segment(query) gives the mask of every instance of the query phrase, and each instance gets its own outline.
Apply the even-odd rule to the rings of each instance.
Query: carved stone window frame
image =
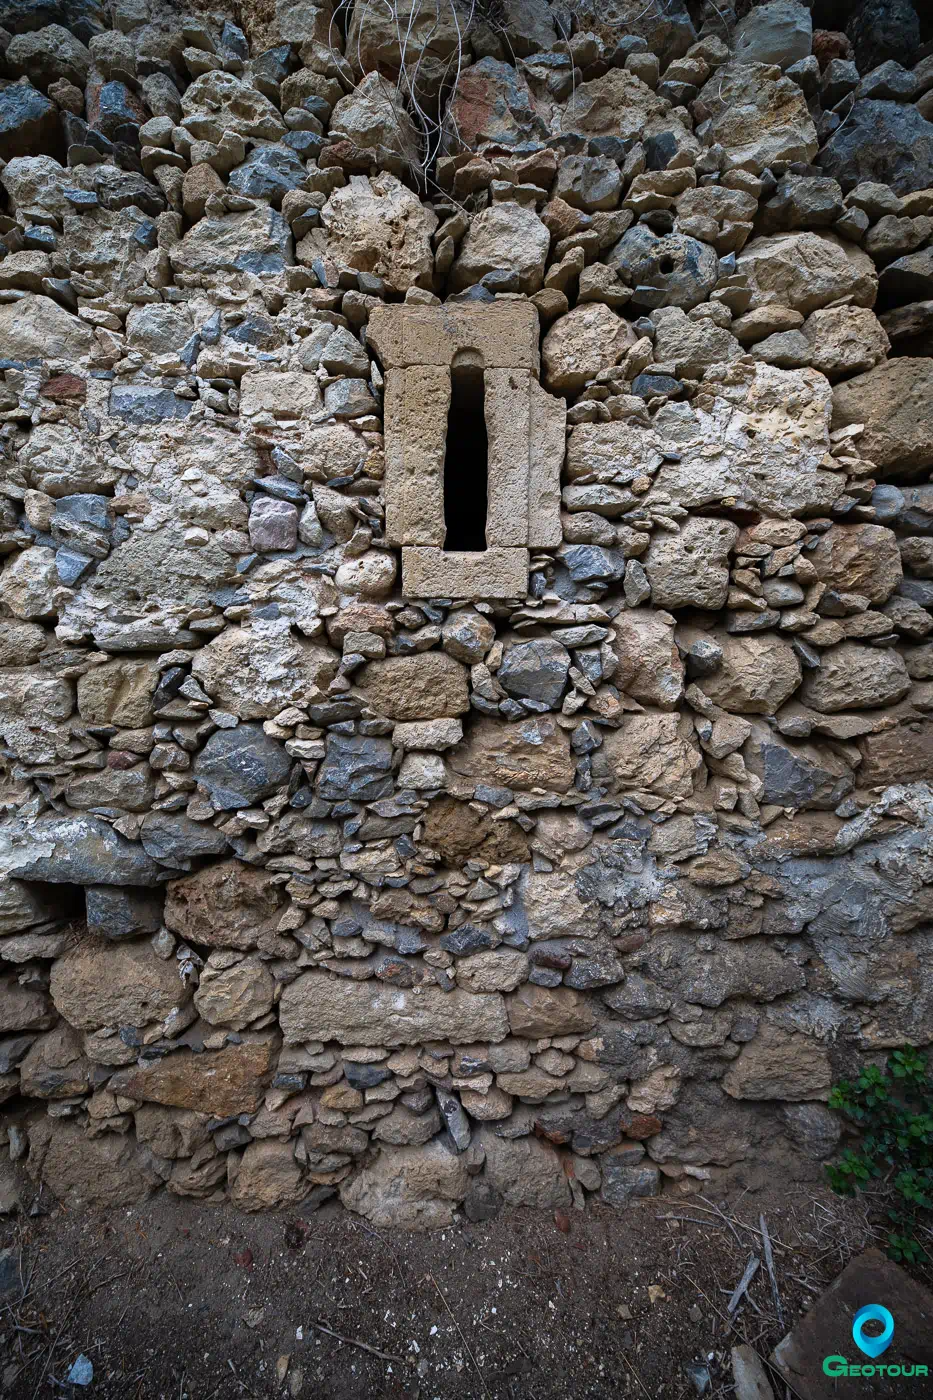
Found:
[[[387,542],[402,551],[402,591],[405,596],[474,599],[522,597],[526,596],[530,548],[556,548],[561,544],[560,478],[565,452],[566,404],[539,386],[539,323],[536,308],[529,302],[498,301],[490,304],[396,305],[375,308],[366,334],[385,371],[384,427],[386,464],[384,486]],[[463,364],[482,370],[488,443],[486,551],[445,551],[444,468],[452,370]]]

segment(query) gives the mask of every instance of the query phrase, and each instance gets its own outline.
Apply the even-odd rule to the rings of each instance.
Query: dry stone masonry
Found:
[[[454,10],[454,0],[252,3],[228,14],[149,0],[0,0],[0,1101],[0,1149],[67,1204],[129,1204],[156,1190],[255,1209],[339,1199],[378,1225],[434,1226],[523,1204],[551,1208],[697,1190],[726,1170],[807,1173],[836,1149],[840,1128],[825,1104],[832,1080],[894,1046],[933,1038],[933,15],[911,0],[506,1]]]

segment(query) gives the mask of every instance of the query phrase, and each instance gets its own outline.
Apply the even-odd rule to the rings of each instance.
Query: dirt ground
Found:
[[[62,1395],[100,1400],[204,1400],[291,1396],[314,1400],[557,1400],[611,1397],[654,1400],[732,1397],[730,1346],[747,1341],[763,1356],[873,1235],[865,1203],[842,1201],[821,1186],[775,1182],[770,1188],[651,1199],[621,1213],[596,1205],[567,1216],[521,1211],[428,1234],[389,1234],[330,1203],[312,1215],[298,1211],[256,1216],[161,1195],[143,1206],[103,1213],[69,1213],[53,1205],[48,1213],[0,1221],[0,1248],[12,1246],[0,1316],[0,1395],[16,1400]],[[759,1232],[759,1214],[765,1213],[784,1325],[777,1318]],[[729,1299],[753,1255],[763,1261],[730,1318]],[[66,1380],[79,1354],[92,1362],[94,1378],[85,1389]],[[790,1392],[775,1382],[775,1396],[789,1400]]]

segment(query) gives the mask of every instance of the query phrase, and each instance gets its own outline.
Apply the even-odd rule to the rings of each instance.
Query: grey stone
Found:
[[[886,183],[900,196],[913,190],[933,187],[933,124],[925,120],[917,109],[910,105],[887,101],[857,100],[847,118],[830,138],[817,157],[817,164],[839,182],[846,193],[862,182]]]
[[[824,1160],[835,1151],[842,1133],[842,1124],[839,1116],[820,1103],[814,1102],[784,1103],[781,1113],[788,1136],[809,1156],[817,1160]]]
[[[162,924],[163,900],[162,895],[109,885],[92,885],[85,890],[88,931],[115,941],[157,931]],[[148,849],[144,841],[144,849]]]
[[[240,195],[266,200],[276,208],[280,207],[285,194],[302,186],[306,178],[306,171],[297,154],[287,146],[258,146],[251,151],[244,162],[234,169],[229,176],[228,187]]]
[[[856,63],[860,72],[869,72],[887,60],[894,59],[908,66],[914,64],[921,39],[918,7],[909,0],[863,0],[862,4],[856,6],[845,30],[854,47]],[[924,188],[923,183],[914,188]]]
[[[577,583],[603,583],[616,582],[624,577],[626,570],[626,562],[622,551],[587,545],[569,547],[562,552],[562,556],[572,579]]]
[[[331,733],[327,735],[325,756],[317,776],[317,785],[320,796],[327,800],[359,800],[370,801],[389,796],[392,791],[392,743],[387,739],[353,735],[349,736]]]
[[[530,699],[554,709],[559,705],[566,687],[571,658],[568,651],[559,642],[546,638],[513,645],[506,650],[498,674],[499,683],[513,697]]]
[[[279,742],[264,733],[260,724],[244,723],[233,729],[216,731],[194,761],[193,774],[208,793],[214,806],[226,810],[249,806],[274,792],[288,781],[292,762]]]
[[[127,840],[101,819],[90,816],[44,816],[32,823],[12,822],[0,827],[0,869],[25,879],[74,884],[154,885],[159,881],[160,869],[139,843]]]
[[[146,852],[162,864],[185,870],[190,869],[191,858],[222,854],[227,849],[227,838],[222,832],[207,824],[193,821],[180,813],[149,812],[143,820],[139,837]],[[239,730],[227,732],[235,735]]]
[[[171,389],[145,385],[117,385],[111,390],[109,406],[111,414],[137,426],[146,426],[169,420],[186,418],[191,411],[192,400],[178,398]]]
[[[48,98],[29,83],[11,83],[0,89],[0,145],[7,160],[20,156],[59,155],[62,151],[62,135],[57,108]]]
[[[652,1163],[641,1162],[632,1164],[610,1152],[600,1155],[602,1175],[600,1198],[605,1203],[618,1209],[627,1205],[634,1199],[660,1194],[660,1169]]]
[[[298,536],[299,514],[295,505],[284,500],[263,496],[255,500],[250,510],[249,525],[250,542],[254,550],[260,553],[273,551],[290,551],[296,547]]]
[[[813,23],[808,7],[796,0],[772,0],[754,8],[737,27],[733,41],[735,57],[739,63],[755,63],[776,64],[785,69],[809,56],[812,43]]]
[[[626,232],[605,257],[606,264],[616,269],[623,280],[633,287],[632,306],[653,308],[673,305],[688,311],[707,299],[718,279],[718,258],[713,248],[685,235],[674,233],[659,237],[647,225],[637,224]]]

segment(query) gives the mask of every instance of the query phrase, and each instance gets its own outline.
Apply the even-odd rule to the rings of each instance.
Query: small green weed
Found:
[[[837,1193],[848,1196],[880,1179],[888,1188],[887,1219],[892,1223],[887,1238],[889,1256],[896,1261],[915,1263],[928,1259],[915,1234],[924,1213],[933,1210],[933,1081],[928,1073],[928,1056],[911,1046],[890,1053],[884,1071],[873,1065],[865,1066],[853,1084],[843,1080],[833,1087],[828,1105],[842,1113],[860,1132],[859,1146],[844,1150],[837,1162],[826,1167],[830,1187]]]

